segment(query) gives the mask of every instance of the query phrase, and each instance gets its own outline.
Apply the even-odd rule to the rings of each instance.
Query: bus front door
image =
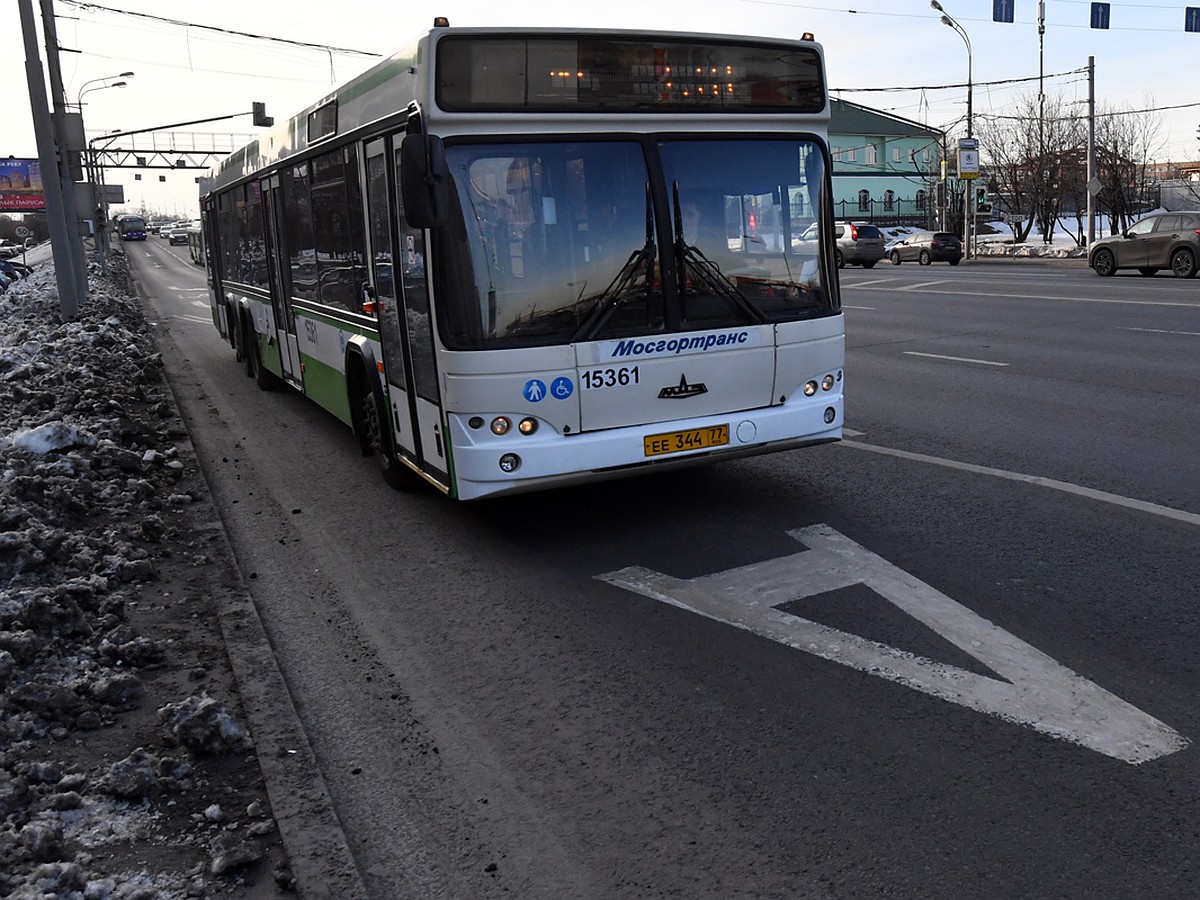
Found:
[[[432,328],[425,277],[423,232],[407,227],[399,211],[398,154],[400,134],[369,142],[366,153],[367,205],[371,250],[371,277],[376,303],[389,397],[388,401],[398,453],[432,480],[448,488],[448,467],[435,365]]]

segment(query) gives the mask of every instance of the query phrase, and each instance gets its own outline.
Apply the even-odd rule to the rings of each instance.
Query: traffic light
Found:
[[[265,110],[265,103],[261,102],[252,102],[253,125],[257,126],[268,127],[273,125],[274,121],[273,117],[267,116]]]
[[[986,187],[975,187],[975,211],[977,215],[988,215],[992,213],[993,209],[993,204],[988,198]]]

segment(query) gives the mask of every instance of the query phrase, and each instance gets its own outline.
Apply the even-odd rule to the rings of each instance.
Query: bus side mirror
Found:
[[[444,147],[441,140],[433,135],[419,134],[406,134],[401,145],[401,187],[405,218],[411,226],[419,228],[433,228],[445,223],[449,200],[448,182],[449,174],[444,154]]]

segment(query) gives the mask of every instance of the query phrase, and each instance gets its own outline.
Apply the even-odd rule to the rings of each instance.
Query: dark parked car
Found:
[[[929,265],[935,262],[946,261],[952,266],[958,265],[963,255],[961,238],[949,232],[920,231],[896,240],[887,246],[887,255],[893,265],[898,265],[905,261],[916,261],[921,265]]]
[[[1100,276],[1111,276],[1119,269],[1136,269],[1143,275],[1152,276],[1162,269],[1170,269],[1177,278],[1195,277],[1200,256],[1200,211],[1155,212],[1143,218],[1121,234],[1102,238],[1095,241],[1089,250],[1089,264]]]
[[[835,261],[838,268],[842,268],[847,264],[858,265],[869,269],[884,257],[884,239],[882,233],[875,225],[851,222],[835,222]]]

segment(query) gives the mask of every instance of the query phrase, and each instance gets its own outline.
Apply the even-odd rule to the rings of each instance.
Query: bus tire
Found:
[[[361,449],[364,456],[373,456],[385,482],[394,489],[409,489],[417,483],[417,477],[395,454],[389,434],[384,425],[386,410],[380,393],[372,387],[370,378],[362,373],[358,379],[358,406],[355,418]]]
[[[227,334],[225,335],[226,339],[235,352],[235,360],[241,363],[242,341],[241,335],[242,325],[239,312],[236,306],[226,304],[226,312]]]
[[[243,314],[239,318],[240,345],[238,354],[244,373],[248,377],[254,377],[257,358],[257,336],[254,330],[252,322],[247,314]]]
[[[262,364],[258,342],[256,340],[245,348],[245,354],[250,371],[249,373],[259,388],[264,391],[274,390],[280,383],[280,379]]]

